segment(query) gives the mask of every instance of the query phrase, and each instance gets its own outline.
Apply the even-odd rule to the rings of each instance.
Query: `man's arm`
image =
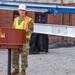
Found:
[[[27,34],[32,34],[34,29],[34,23],[32,18],[28,24],[28,29],[26,33]]]
[[[34,29],[34,24],[32,19],[31,19],[28,25],[28,29],[27,34],[32,34],[32,33]]]

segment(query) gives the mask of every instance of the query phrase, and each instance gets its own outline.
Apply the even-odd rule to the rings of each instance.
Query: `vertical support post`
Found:
[[[6,75],[11,75],[11,49],[8,49],[8,74]]]
[[[63,13],[60,13],[60,25],[63,25]],[[62,41],[63,42],[65,38],[65,37],[62,36],[61,42]],[[63,6],[63,0],[61,0],[61,6]]]

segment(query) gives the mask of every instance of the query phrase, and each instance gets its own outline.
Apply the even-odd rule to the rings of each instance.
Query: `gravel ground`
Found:
[[[63,48],[49,49],[49,52],[46,54],[39,54],[29,55],[28,58],[29,68],[28,66],[27,70],[26,74],[27,73],[26,75],[75,75],[75,47],[70,47],[66,48]],[[7,65],[8,61],[7,63],[7,57],[8,53],[7,50],[3,49],[4,50],[0,49],[0,75],[7,75]]]

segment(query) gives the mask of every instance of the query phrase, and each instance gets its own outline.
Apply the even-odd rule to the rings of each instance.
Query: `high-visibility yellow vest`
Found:
[[[14,28],[17,29],[23,29],[27,31],[28,29],[28,24],[30,21],[32,19],[26,16],[24,20],[22,21],[20,25],[18,23],[19,17],[15,18],[15,22],[14,20],[15,24],[14,22]],[[30,39],[31,35],[32,34],[26,34],[26,38],[29,39]]]

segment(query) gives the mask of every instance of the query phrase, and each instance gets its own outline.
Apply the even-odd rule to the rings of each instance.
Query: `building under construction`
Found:
[[[75,14],[68,14],[70,13],[67,14],[63,13],[59,13],[55,16],[49,14],[45,14],[40,12],[32,12],[28,11],[27,14],[29,16],[33,18],[35,23],[41,23],[52,24],[67,25],[74,26],[75,24]],[[0,24],[1,22],[0,27],[11,27],[13,23],[14,18],[19,15],[17,12],[18,11],[6,10],[0,10],[0,15],[1,13],[0,18]],[[42,0],[2,0],[2,2],[7,1],[11,1],[12,2],[13,1],[18,2],[18,1],[22,2],[37,3],[52,4],[66,6],[75,6],[75,0],[43,0],[43,3]],[[74,44],[75,43],[75,39],[74,38],[66,37],[59,36],[49,35],[49,41],[51,42],[66,41],[69,43]]]

